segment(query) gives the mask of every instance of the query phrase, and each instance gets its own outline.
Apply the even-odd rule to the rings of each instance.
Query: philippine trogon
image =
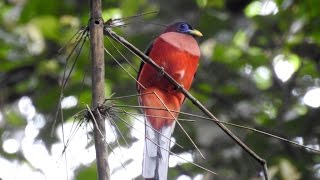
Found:
[[[170,143],[170,139],[173,132],[178,114],[184,101],[185,97],[177,88],[164,77],[162,72],[154,69],[151,65],[142,62],[140,68],[138,75],[137,91],[140,93],[139,100],[140,105],[144,107],[143,110],[145,117],[145,141],[142,174],[144,178],[149,179],[166,180],[167,178]],[[163,33],[152,42],[146,52],[146,54],[166,72],[185,88],[186,90],[190,89],[193,80],[197,69],[200,56],[200,50],[195,37],[201,37],[202,35],[199,31],[192,28],[188,23],[183,22],[179,22],[167,27]],[[170,108],[171,112],[165,110]]]

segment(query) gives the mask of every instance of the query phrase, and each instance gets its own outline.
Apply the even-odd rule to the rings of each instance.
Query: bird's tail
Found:
[[[149,88],[149,90],[145,90],[144,94],[140,98],[140,104],[146,107],[154,107],[151,109],[145,109],[144,111],[146,116],[145,137],[146,135],[145,142],[144,152],[143,167],[143,178],[151,178],[159,180],[166,180],[167,177],[169,158],[170,144],[171,140],[170,139],[174,129],[175,123],[175,119],[178,115],[178,113],[170,112],[163,110],[158,109],[168,108],[176,111],[180,110],[180,103],[175,96],[169,96],[165,93],[160,90]]]
[[[146,178],[153,178],[159,180],[166,180],[167,178],[169,158],[170,145],[171,141],[170,138],[174,128],[175,122],[174,122],[171,127],[164,127],[159,133],[155,131],[151,128],[147,126],[146,129],[146,136],[144,149],[143,170],[143,177]]]

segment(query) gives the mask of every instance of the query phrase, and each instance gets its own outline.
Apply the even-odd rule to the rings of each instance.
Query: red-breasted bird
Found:
[[[139,102],[141,106],[148,107],[143,109],[146,121],[145,122],[145,141],[143,165],[143,177],[161,180],[166,180],[167,178],[170,143],[170,139],[174,129],[177,117],[185,98],[185,96],[160,73],[148,64],[142,63],[139,70],[137,88],[140,95]],[[197,69],[200,56],[200,50],[195,38],[203,36],[199,31],[192,28],[189,24],[182,22],[178,22],[168,27],[160,36],[156,38],[147,50],[146,54],[158,64],[166,72],[171,76],[186,89],[189,91]],[[170,112],[162,109],[169,109],[175,112]]]

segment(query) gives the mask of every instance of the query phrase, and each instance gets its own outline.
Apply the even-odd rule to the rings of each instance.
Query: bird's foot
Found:
[[[160,77],[164,76],[165,72],[164,67],[160,67],[161,69],[159,71],[159,75]]]
[[[178,84],[180,85],[176,86],[175,90],[177,91],[181,91],[184,87],[182,84]]]

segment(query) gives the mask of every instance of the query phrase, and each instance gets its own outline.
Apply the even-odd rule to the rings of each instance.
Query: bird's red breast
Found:
[[[191,86],[198,64],[200,53],[199,47],[195,39],[191,36],[186,34],[175,32],[166,32],[158,37],[154,42],[148,56],[151,58],[171,76],[186,89],[189,90]],[[144,64],[140,71],[138,78],[139,83],[143,85],[146,89],[137,84],[138,90],[142,96],[140,100],[144,106],[164,108],[163,103],[169,108],[178,111],[179,111],[185,97],[182,93],[176,90],[172,84],[149,64]],[[144,111],[147,115],[147,119],[155,129],[158,129],[173,122],[174,120],[171,113],[154,109],[148,109]],[[142,95],[148,93],[153,93],[150,91],[156,91],[160,95],[161,102],[157,96],[150,94]],[[179,113],[174,113],[175,119]]]

